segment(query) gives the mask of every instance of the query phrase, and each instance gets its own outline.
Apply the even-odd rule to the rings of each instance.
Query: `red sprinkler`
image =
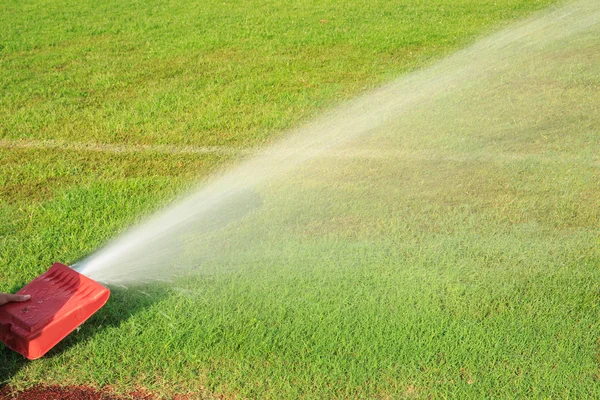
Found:
[[[36,278],[20,290],[17,294],[32,296],[28,301],[17,303],[10,303],[0,306],[0,339],[6,346],[31,360],[41,357],[103,306],[109,298],[110,291],[100,284],[82,275],[73,269],[56,262],[48,271]]]

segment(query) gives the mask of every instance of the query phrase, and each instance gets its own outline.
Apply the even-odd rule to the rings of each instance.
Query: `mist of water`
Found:
[[[397,215],[407,210],[413,199],[408,192],[390,202],[390,196],[399,196],[400,188],[431,186],[429,192],[422,191],[419,205],[436,197],[433,184],[442,187],[452,179],[452,173],[444,174],[447,163],[478,162],[504,163],[525,157],[534,157],[551,150],[561,151],[548,143],[535,147],[540,134],[540,121],[543,117],[573,107],[567,95],[539,92],[527,85],[542,80],[572,80],[593,73],[597,61],[600,14],[600,3],[594,0],[580,0],[559,8],[544,12],[490,36],[426,69],[415,72],[369,93],[286,135],[283,140],[240,163],[229,171],[215,176],[197,190],[118,238],[75,266],[80,272],[98,281],[110,284],[126,284],[149,280],[162,280],[201,270],[206,262],[241,249],[258,248],[268,240],[270,250],[292,237],[330,235],[375,237],[399,231],[406,222]],[[511,142],[511,131],[527,132]],[[415,173],[413,165],[426,161]],[[562,123],[556,120],[552,130]],[[532,140],[521,141],[528,134]]]

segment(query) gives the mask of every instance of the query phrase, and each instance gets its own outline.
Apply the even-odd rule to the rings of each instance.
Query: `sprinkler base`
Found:
[[[0,340],[13,350],[32,360],[41,357],[103,306],[110,296],[110,291],[100,284],[82,275],[76,271],[60,263],[55,263],[48,271],[36,278],[20,290],[17,294],[32,296],[28,301],[17,303],[10,303],[0,306]]]

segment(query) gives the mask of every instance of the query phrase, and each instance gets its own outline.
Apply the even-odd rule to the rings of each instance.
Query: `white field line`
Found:
[[[222,146],[186,146],[164,145],[132,145],[71,142],[56,140],[12,139],[0,139],[0,149],[40,149],[45,150],[52,149],[70,151],[83,151],[119,154],[153,154],[182,155],[191,154],[204,155],[208,154],[248,156],[260,153],[268,154],[274,152],[268,148],[263,150]],[[531,160],[554,163],[567,162],[585,162],[585,158],[565,155],[550,157],[539,154],[516,153],[480,151],[469,154],[449,154],[444,152],[426,151],[410,151],[388,148],[383,149],[371,148],[359,148],[333,149],[325,153],[315,156],[315,160],[332,158],[345,159],[401,159],[415,161],[480,162],[498,162],[503,163],[524,160]],[[591,161],[592,165],[600,165],[600,157]],[[298,150],[291,148],[284,151],[292,154]]]
[[[113,144],[93,143],[71,142],[56,140],[46,140],[16,139],[12,140],[0,139],[0,148],[11,149],[54,149],[59,150],[82,151],[123,154],[132,153],[148,153],[171,154],[207,154],[230,155],[249,153],[249,150],[222,146],[186,146],[164,145],[135,145]]]

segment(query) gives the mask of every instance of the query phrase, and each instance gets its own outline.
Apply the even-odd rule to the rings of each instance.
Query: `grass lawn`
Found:
[[[41,360],[30,362],[0,347],[0,381],[18,388],[43,383],[99,386],[126,393],[141,387],[165,398],[188,392],[192,398],[433,398],[597,397],[600,272],[600,151],[600,76],[597,26],[497,65],[495,72],[420,103],[368,136],[344,144],[338,153],[319,157],[290,175],[257,188],[264,207],[233,228],[220,256],[207,261],[199,273],[168,286],[155,284],[128,290],[115,287],[108,305]],[[0,19],[0,291],[14,291],[56,262],[74,263],[213,172],[235,165],[246,151],[269,145],[287,130],[367,90],[442,58],[490,32],[555,2],[548,0],[451,1],[243,2],[19,2],[2,0]]]

